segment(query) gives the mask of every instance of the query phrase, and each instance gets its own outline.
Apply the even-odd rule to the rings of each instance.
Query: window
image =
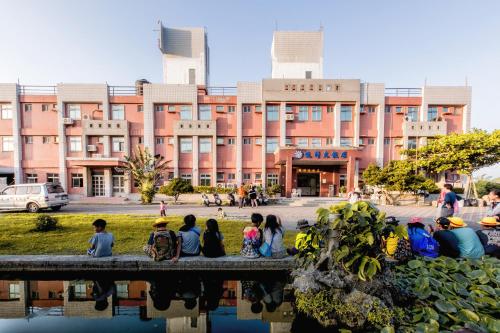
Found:
[[[243,112],[246,113],[250,113],[251,111],[251,106],[249,105],[243,105]]]
[[[279,119],[279,107],[276,105],[268,105],[266,109],[267,113],[267,121],[278,121]]]
[[[86,290],[86,284],[84,283],[75,283],[74,286],[74,297],[77,298],[81,298],[85,299],[87,297]]]
[[[181,179],[188,181],[190,183],[192,183],[192,174],[181,174]]]
[[[402,113],[403,111],[403,107],[401,106],[396,106],[395,108],[395,112],[398,113]]]
[[[229,107],[228,105],[228,113],[234,113],[235,111],[235,107],[234,105],[230,105]]]
[[[180,108],[180,119],[183,120],[192,120],[192,106],[190,105],[182,105]]]
[[[49,136],[42,136],[42,143],[45,144],[49,144],[51,141],[51,137]]]
[[[42,104],[42,112],[47,112],[49,109],[49,104]]]
[[[167,178],[169,181],[173,179],[174,179],[174,172],[168,172],[167,177]]]
[[[25,144],[32,144],[33,142],[33,137],[31,136],[25,136],[24,139]]]
[[[243,144],[247,145],[251,144],[251,138],[243,138]]]
[[[216,108],[216,112],[224,112],[224,106],[222,105],[217,105]]]
[[[167,110],[169,112],[176,112],[176,106],[174,105],[168,105]]]
[[[267,177],[267,186],[271,186],[277,184],[278,184],[278,175],[276,174],[268,174]]]
[[[14,146],[13,137],[11,136],[5,136],[3,137],[2,138],[2,151],[5,152],[9,152],[14,151]]]
[[[196,82],[196,74],[195,74],[196,72],[194,68],[189,68],[188,72],[189,80],[189,84],[195,84]]]
[[[9,284],[9,299],[20,299],[20,288],[19,283],[11,283],[13,284]]]
[[[220,137],[218,137],[216,142],[218,146],[219,145],[224,145],[224,138]]]
[[[192,152],[192,138],[180,138],[180,152],[183,153],[188,153]]]
[[[80,105],[78,104],[68,104],[68,117],[74,120],[80,120],[81,118],[81,114]]]
[[[77,136],[72,136],[70,137],[69,138],[69,146],[70,152],[77,152],[82,151],[82,142],[81,137]]]
[[[365,144],[364,139],[365,138],[359,138],[359,145],[364,145]]]
[[[311,79],[312,77],[312,71],[305,71],[305,78],[307,79]]]
[[[113,193],[124,193],[125,191],[125,177],[122,175],[113,175],[112,178],[112,184],[113,190],[112,188]]]
[[[31,112],[32,110],[32,104],[24,104],[24,111],[27,112]]]
[[[262,145],[262,138],[260,137],[256,138],[255,139],[255,144],[258,145]]]
[[[27,184],[28,183],[32,183],[30,184],[37,183],[38,183],[38,179],[37,174],[32,173],[27,173],[25,176]]]
[[[75,188],[82,188],[83,186],[83,174],[77,173],[73,173],[75,174],[71,174],[72,187]]]
[[[300,121],[307,121],[308,119],[309,112],[308,110],[308,106],[299,106],[298,119]]]
[[[173,145],[175,142],[175,141],[174,137],[169,137],[167,140],[167,141],[169,145]]]
[[[223,182],[224,180],[224,172],[217,172],[217,182]]]
[[[274,153],[275,151],[278,147],[279,141],[278,143],[278,138],[267,138],[266,147],[266,153]]]
[[[418,121],[418,107],[408,107],[408,112],[407,117],[408,115],[408,121],[410,121],[414,122]]]
[[[386,137],[385,139],[384,137],[384,145],[390,145],[391,141],[391,139]]]
[[[124,105],[122,104],[113,104],[112,107],[112,119],[115,120],[124,120],[125,118],[125,114]]]
[[[438,112],[437,107],[433,106],[428,108],[428,121],[435,121],[437,118]]]
[[[211,138],[199,138],[199,152],[202,153],[210,153],[212,144],[211,142]]]
[[[122,299],[126,299],[129,297],[128,286],[126,283],[118,283],[120,284],[116,284],[116,291],[117,297]]]
[[[54,142],[55,144],[59,144],[59,136],[53,136]]]
[[[340,146],[352,146],[352,138],[340,138]]]
[[[209,174],[200,174],[200,186],[211,186],[211,175]]]
[[[339,187],[342,187],[347,185],[347,175],[343,174],[345,175],[339,175]]]
[[[327,107],[327,113],[333,113],[334,111],[334,106],[330,105],[328,106]]]
[[[409,137],[408,140],[408,149],[416,149],[417,147],[417,142],[415,137]]]
[[[286,137],[285,140],[285,144],[288,145],[292,145],[293,143],[292,138],[288,137]]]
[[[235,145],[236,143],[236,139],[234,138],[228,138],[228,145]]]
[[[258,172],[256,173],[255,174],[255,181],[260,181],[262,179],[261,174],[262,173]]]
[[[228,181],[233,181],[237,178],[236,177],[235,173],[228,173]]]
[[[312,121],[321,121],[322,117],[322,107],[320,106],[313,106],[312,109]]]
[[[312,147],[316,148],[321,147],[321,138],[312,138],[311,141],[311,147]]]
[[[298,138],[297,141],[297,146],[301,148],[305,148],[308,147],[308,138]]]
[[[376,143],[375,142],[374,138],[368,138],[368,145],[372,145]]]
[[[391,111],[391,106],[387,105],[385,107],[385,113],[390,113]]]
[[[199,116],[199,120],[211,120],[211,106],[206,104],[200,104],[198,107]]]
[[[288,106],[288,104],[285,108],[287,113],[292,113],[293,111],[293,107],[292,106]]]
[[[115,152],[124,152],[125,150],[125,141],[124,137],[112,137],[112,151]]]
[[[375,113],[376,109],[375,106],[371,105],[369,106],[367,106],[367,112],[370,113]]]
[[[137,104],[137,112],[143,112],[144,108],[143,104],[139,104],[138,106]]]
[[[154,108],[155,112],[163,112],[164,110],[164,106],[162,105],[155,105]]]
[[[138,144],[143,144],[144,139],[141,135],[139,138],[138,136]]]
[[[59,183],[59,174],[57,173],[47,173],[47,182],[52,183]]]
[[[327,147],[329,145],[333,145],[333,138],[329,137],[327,138],[326,139],[326,143]]]
[[[260,105],[256,105],[255,108],[255,112],[262,112],[262,106]]]
[[[352,106],[350,105],[342,105],[341,107],[340,120],[343,121],[352,121]]]
[[[157,145],[165,144],[164,143],[164,137],[156,137],[155,141]]]
[[[1,111],[1,118],[4,119],[12,119],[13,115],[12,112],[12,108],[10,104],[2,104],[0,105]]]

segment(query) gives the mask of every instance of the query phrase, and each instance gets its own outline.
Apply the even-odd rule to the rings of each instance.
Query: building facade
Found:
[[[72,197],[129,196],[137,191],[120,168],[124,156],[131,154],[136,146],[145,147],[171,161],[169,171],[164,181],[174,177],[189,179],[193,185],[230,186],[246,183],[269,185],[278,183],[284,186],[284,194],[290,196],[293,190],[312,196],[334,196],[343,186],[348,191],[360,184],[362,171],[371,163],[382,165],[400,157],[399,152],[402,148],[424,146],[428,139],[438,135],[469,131],[471,115],[471,88],[467,86],[425,86],[421,88],[386,88],[383,83],[368,83],[352,79],[323,79],[323,32],[278,32],[274,34],[272,46],[272,77],[258,82],[238,82],[236,87],[208,87],[208,49],[205,30],[191,29],[168,31],[162,25],[159,44],[163,57],[165,83],[160,84],[137,81],[135,86],[109,86],[105,84],[59,84],[55,86],[26,86],[15,84],[0,84],[0,180],[5,183],[59,181]],[[196,58],[197,65],[190,65],[192,58]]]

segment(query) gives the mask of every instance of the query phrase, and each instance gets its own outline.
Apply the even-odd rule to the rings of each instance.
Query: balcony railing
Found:
[[[235,87],[208,87],[206,88],[208,96],[209,95],[226,96],[233,96],[237,94],[237,88]]]
[[[134,86],[108,86],[108,91],[110,96],[134,96],[138,95],[137,92],[137,88]]]
[[[57,95],[57,87],[55,86],[51,86],[31,85],[20,85],[19,87],[19,91],[20,95]]]
[[[420,97],[422,93],[421,88],[385,88],[385,96],[398,97]]]

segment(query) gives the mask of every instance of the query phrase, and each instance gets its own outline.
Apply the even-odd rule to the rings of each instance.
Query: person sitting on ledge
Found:
[[[301,252],[313,252],[320,247],[317,241],[313,241],[312,236],[313,238],[311,227],[306,219],[301,219],[297,221],[297,228],[299,232],[296,236],[295,243],[295,247],[286,249],[289,255],[295,255]]]
[[[460,251],[458,247],[458,240],[454,233],[449,230],[450,224],[451,223],[449,219],[445,217],[439,217],[436,221],[436,230],[433,234],[434,239],[439,242],[439,254],[443,256],[454,258],[458,258],[460,255]]]
[[[92,224],[96,233],[93,236],[89,241],[91,247],[87,250],[87,254],[93,257],[103,257],[112,256],[112,248],[114,245],[114,239],[113,235],[105,230],[106,226],[106,221],[102,219],[96,219]]]
[[[174,263],[178,261],[179,257],[196,256],[200,255],[200,236],[201,232],[200,228],[196,226],[196,217],[191,214],[184,216],[184,224],[179,230],[177,246],[177,251],[175,257],[171,259]]]
[[[285,248],[283,244],[283,240],[285,231],[282,225],[280,219],[276,216],[271,214],[266,216],[266,223],[264,229],[264,236],[262,244],[259,250],[260,254],[265,257],[269,257],[273,259],[280,259],[286,257],[287,253]]]
[[[172,259],[175,255],[177,246],[176,245],[177,238],[175,232],[167,228],[169,221],[165,217],[157,218],[153,224],[153,228],[156,230],[150,234],[147,244],[143,249],[145,253],[156,261],[167,260]]]
[[[496,217],[484,217],[479,223],[483,229],[476,232],[485,250],[485,254],[500,258],[500,222],[497,221]]]
[[[252,225],[244,228],[243,233],[243,240],[242,247],[240,253],[242,257],[249,258],[251,259],[260,257],[259,248],[261,244],[263,237],[262,231],[259,227],[263,221],[263,216],[258,213],[253,213],[251,216],[251,221]]]
[[[208,219],[206,222],[206,229],[203,235],[203,245],[201,249],[205,257],[209,257],[212,258],[224,256],[226,255],[223,241],[225,236],[219,231],[218,222],[214,219]]]
[[[425,231],[425,226],[423,223],[422,218],[418,217],[412,217],[408,223],[408,234],[411,246],[412,251],[414,255],[429,257],[434,258],[438,257],[439,253],[439,244],[430,234],[426,229]]]
[[[474,258],[476,259],[482,257],[484,254],[484,249],[479,237],[472,228],[468,227],[466,223],[461,218],[457,217],[449,217],[448,219],[450,222],[450,230],[454,233],[458,240],[458,246],[460,253],[460,257],[465,258]]]

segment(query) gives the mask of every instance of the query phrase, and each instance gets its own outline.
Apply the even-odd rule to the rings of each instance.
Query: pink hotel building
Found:
[[[284,185],[284,195],[290,196],[293,190],[300,190],[303,196],[335,196],[342,185],[351,190],[361,182],[361,173],[371,162],[381,165],[399,157],[400,148],[425,145],[428,138],[453,132],[466,132],[470,129],[471,109],[471,88],[467,86],[425,86],[421,88],[386,88],[383,83],[368,83],[355,79],[323,79],[323,31],[305,32],[274,31],[271,50],[272,62],[271,78],[256,82],[238,82],[236,87],[213,87],[209,85],[209,51],[206,32],[203,28],[172,29],[160,25],[159,48],[162,52],[164,83],[158,84],[140,80],[130,87],[95,84],[60,83],[56,86],[26,86],[15,84],[0,84],[0,183],[59,181],[73,198],[91,196],[128,196],[138,192],[119,169],[124,156],[130,154],[134,147],[142,145],[172,161],[167,178],[178,177],[190,179],[193,185],[232,186],[243,182],[267,185],[277,183]]]

